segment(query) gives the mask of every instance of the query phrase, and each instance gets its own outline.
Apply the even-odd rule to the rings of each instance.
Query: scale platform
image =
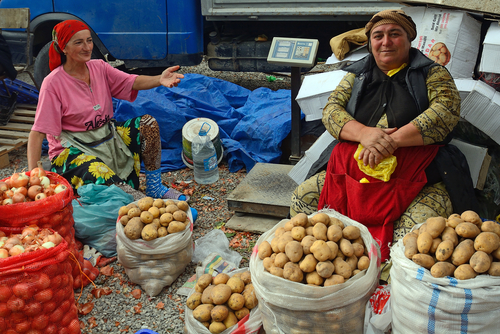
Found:
[[[289,213],[292,194],[298,184],[287,175],[293,167],[292,165],[275,164],[265,163],[257,163],[235,189],[228,195],[227,199],[228,209],[240,213],[245,213],[270,216],[282,218],[286,218]]]

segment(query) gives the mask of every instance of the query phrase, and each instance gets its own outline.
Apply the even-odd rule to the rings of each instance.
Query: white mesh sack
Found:
[[[339,333],[363,333],[365,305],[378,284],[380,259],[380,249],[365,226],[333,210],[321,210],[330,216],[340,220],[346,225],[355,225],[360,229],[362,238],[367,249],[370,260],[369,268],[352,277],[342,284],[324,287],[317,287],[291,281],[271,274],[264,269],[263,262],[257,255],[259,245],[264,241],[272,242],[276,228],[283,227],[288,220],[283,220],[272,229],[262,235],[259,239],[251,257],[249,265],[256,294],[259,300],[259,309],[261,310],[264,329],[269,334],[285,333],[289,334],[304,333],[326,333],[330,334]]]
[[[452,277],[436,278],[431,275],[429,270],[422,267],[405,257],[402,239],[391,248],[392,267],[390,271],[391,285],[392,333],[437,333],[498,333],[500,329],[500,278],[482,274],[473,279],[461,280]]]

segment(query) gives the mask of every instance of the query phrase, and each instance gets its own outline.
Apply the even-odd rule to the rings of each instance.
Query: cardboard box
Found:
[[[320,119],[322,118],[322,111],[326,104],[331,93],[337,86],[347,72],[339,70],[329,72],[306,76],[303,81],[297,95],[296,100],[306,117],[306,121],[310,121]]]
[[[483,50],[480,62],[479,71],[489,73],[500,73],[500,26],[499,22],[491,22],[483,42]]]
[[[485,147],[478,146],[456,139],[454,139],[449,143],[454,145],[465,155],[470,171],[473,184],[476,189],[482,190],[484,186],[486,179],[491,160],[491,156],[489,156],[487,152],[489,150]]]
[[[455,79],[460,78],[472,78],[478,54],[481,28],[481,23],[465,12],[455,10],[420,7],[405,8],[405,12],[413,19],[417,27],[417,38],[412,42],[412,46],[420,50],[431,59],[437,59],[437,62],[445,66],[450,72]]]
[[[497,0],[480,0],[476,1],[464,0],[403,0],[384,0],[390,2],[395,2],[399,3],[403,2],[406,4],[413,4],[418,5],[425,4],[429,5],[442,6],[446,8],[450,7],[454,7],[457,9],[462,9],[488,14],[500,14],[500,2]]]

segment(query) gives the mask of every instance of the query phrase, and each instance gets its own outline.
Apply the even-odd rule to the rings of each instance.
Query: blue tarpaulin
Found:
[[[291,130],[291,90],[274,91],[267,88],[259,88],[253,91],[223,80],[196,74],[186,74],[179,86],[170,89],[163,86],[149,90],[139,92],[137,99],[132,103],[121,100],[114,100],[116,121],[124,121],[131,118],[148,114],[152,115],[159,123],[162,140],[162,172],[181,169],[186,167],[182,160],[182,127],[192,119],[202,117],[211,119],[217,123],[221,140],[230,171],[235,172],[244,167],[249,171],[257,162],[268,163],[278,163],[281,156],[281,143]]]

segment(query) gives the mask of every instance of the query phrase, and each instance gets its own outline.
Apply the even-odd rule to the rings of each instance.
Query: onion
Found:
[[[31,186],[36,185],[40,185],[41,180],[39,179],[41,178],[35,175],[31,175],[29,179],[29,185]]]
[[[2,238],[6,236],[5,232],[4,232],[0,230],[0,238]]]
[[[13,194],[19,193],[24,194],[22,195],[26,196],[28,191],[26,187],[22,186],[23,187],[14,188],[10,189],[15,193]]]
[[[55,233],[44,238],[42,242],[44,243],[51,242],[55,245],[57,245],[61,243],[63,239],[62,239],[61,235],[56,232],[57,233]]]
[[[20,255],[20,254],[24,253],[24,247],[20,245],[16,245],[9,250],[9,255],[12,256]]]
[[[13,187],[17,188],[20,187],[26,187],[29,181],[29,177],[23,172],[21,173],[14,173],[10,178],[10,186]]]
[[[46,188],[50,187],[50,179],[46,176],[44,176],[40,178],[40,184],[44,189],[48,189]]]
[[[11,198],[12,198],[13,194],[14,196],[14,191],[10,189],[8,189],[8,190],[4,192],[4,196],[3,197],[4,199]]]
[[[41,186],[39,185],[33,185],[27,190],[27,194],[29,198],[34,199],[35,199],[36,195],[40,193],[42,193],[43,190]]]
[[[34,200],[36,201],[41,200],[46,198],[48,196],[44,193],[39,193],[35,196]]]
[[[8,205],[13,204],[13,200],[11,198],[7,198],[3,200],[2,205]]]
[[[0,249],[0,259],[5,258],[7,258],[9,256],[9,252],[5,249]]]
[[[46,249],[50,248],[55,247],[55,244],[54,243],[49,241],[50,242],[46,242],[42,244],[43,249],[44,248],[48,248]]]
[[[1,191],[5,191],[9,189],[10,188],[6,182],[2,181],[0,181],[0,189]]]
[[[21,245],[21,241],[17,236],[13,236],[11,237],[5,241],[4,249],[5,248],[9,250],[14,246],[17,245]]]
[[[8,237],[4,236],[2,237],[0,237],[0,241],[5,242],[9,239]]]
[[[0,248],[2,248],[4,246],[5,242],[4,241],[0,241]]]
[[[30,174],[32,176],[38,176],[39,178],[47,175],[44,169],[41,161],[38,161],[37,163],[37,167],[33,168]]]
[[[14,204],[18,203],[22,203],[26,201],[26,199],[24,195],[22,193],[18,192],[19,193],[15,193],[12,197],[12,200]]]
[[[65,185],[61,184],[59,184],[54,190],[56,194],[66,190],[68,188]]]

